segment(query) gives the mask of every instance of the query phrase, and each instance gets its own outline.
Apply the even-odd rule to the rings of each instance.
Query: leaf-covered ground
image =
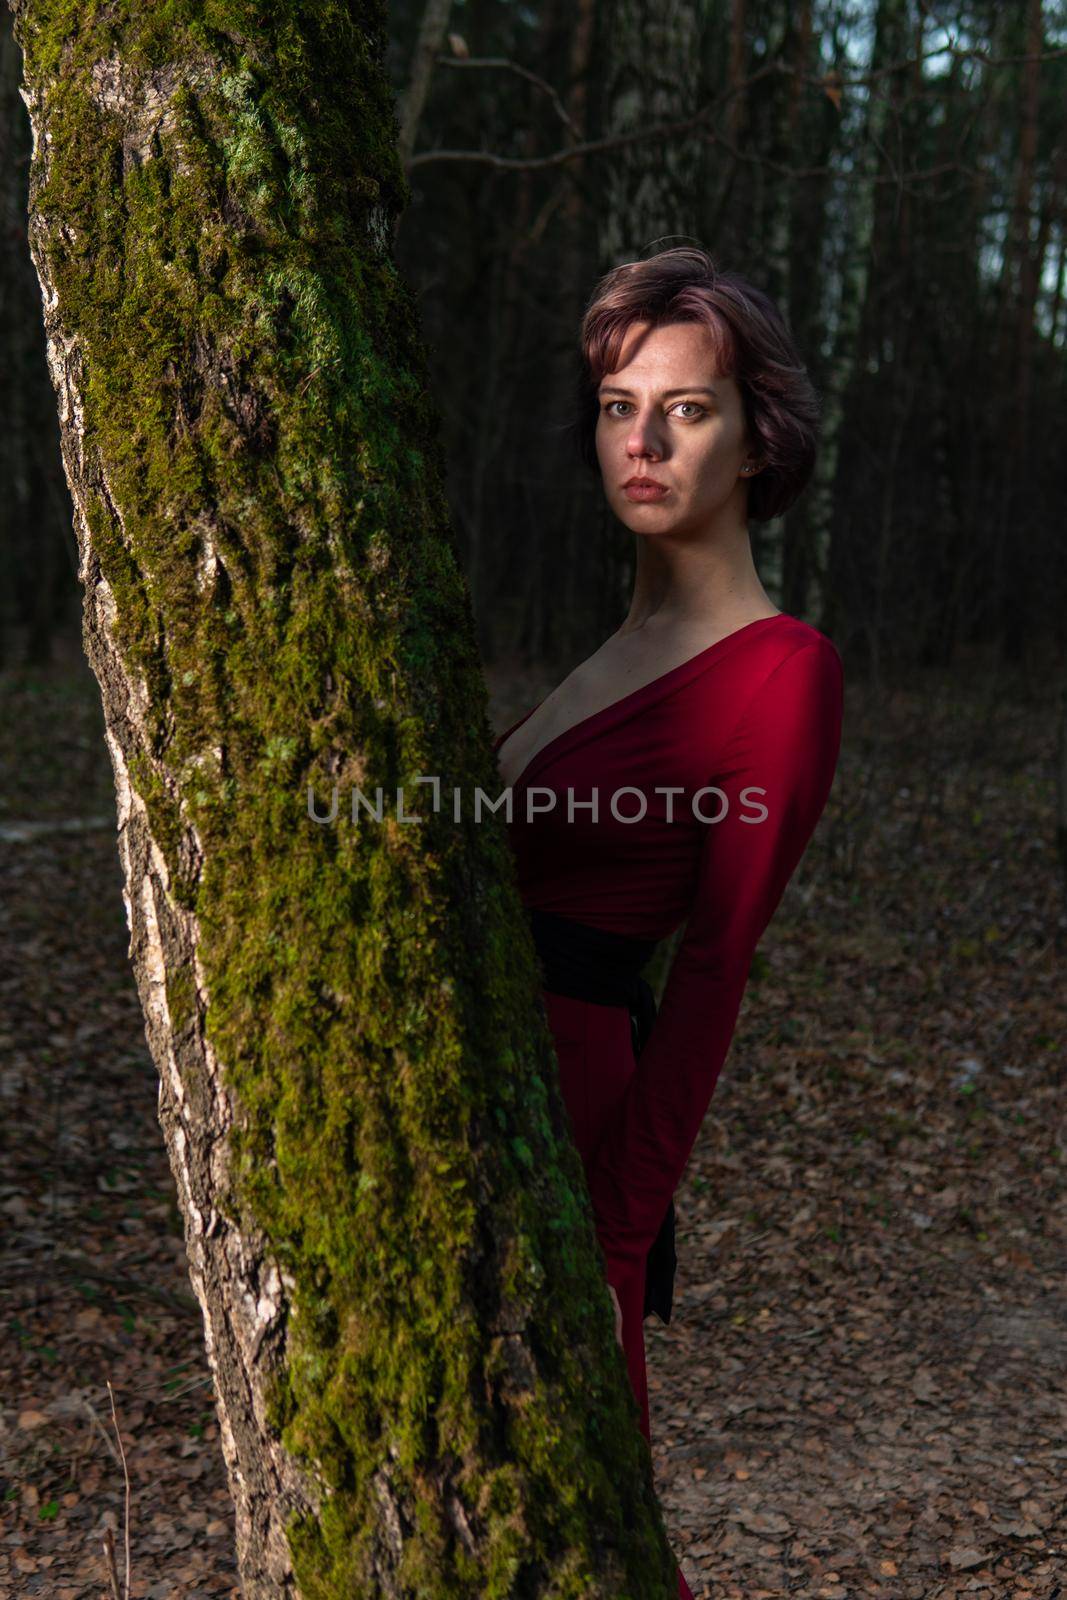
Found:
[[[818,833],[757,956],[734,1043],[677,1200],[680,1259],[673,1324],[647,1321],[654,1467],[674,1545],[696,1594],[720,1600],[932,1600],[942,1596],[1067,1597],[1067,1180],[1065,919],[1053,843],[1054,697],[1022,686],[974,680],[929,676],[890,696],[851,683],[839,779]],[[230,1512],[202,1343],[156,1111],[156,1085],[128,963],[110,780],[94,684],[72,643],[47,672],[8,672],[0,681],[0,1090],[2,1281],[0,1599],[97,1600],[107,1592],[103,1540],[110,1527],[123,1577],[124,1479],[111,1418],[110,1381],[130,1477],[133,1596],[237,1596]],[[491,675],[495,726],[510,723],[553,682],[500,669]]]

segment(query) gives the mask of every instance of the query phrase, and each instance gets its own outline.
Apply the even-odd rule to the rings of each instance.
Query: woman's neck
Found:
[[[682,541],[656,541],[652,536],[639,536],[633,592],[628,613],[618,632],[629,633],[648,627],[655,631],[696,625],[713,633],[726,632],[758,615],[773,615],[777,610],[760,581],[754,564],[748,530],[744,528],[711,544]]]

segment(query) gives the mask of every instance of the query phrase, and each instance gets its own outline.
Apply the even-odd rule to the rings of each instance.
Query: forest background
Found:
[[[691,1584],[719,1596],[1058,1595],[1067,1575],[1062,1529],[1064,1168],[1065,672],[1067,425],[1067,15],[1062,4],[632,0],[398,0],[389,8],[389,63],[411,196],[396,239],[397,264],[417,295],[442,430],[457,548],[467,576],[498,728],[515,718],[618,625],[627,607],[634,549],[572,451],[577,322],[599,274],[666,243],[696,242],[767,289],[785,310],[824,404],[817,478],[784,520],[752,526],[759,573],[777,605],[828,631],[843,652],[849,686],[843,759],[825,819],[757,961],[729,1067],[681,1193],[678,1325],[648,1328],[657,1485]],[[0,1547],[0,1594],[99,1595],[101,1529],[122,1527],[122,1472],[107,1425],[110,1376],[135,1482],[135,1595],[233,1594],[232,1521],[136,995],[129,971],[99,694],[81,654],[76,551],[25,221],[29,133],[6,9],[0,16],[0,754],[3,1105],[9,1141],[0,1186],[6,1241],[2,1401],[9,1488]]]
[[[442,422],[456,535],[487,660],[572,661],[590,652],[627,607],[634,549],[606,508],[598,483],[578,466],[566,425],[573,412],[577,325],[598,275],[662,244],[694,240],[771,292],[786,313],[824,403],[822,446],[815,486],[783,520],[752,530],[762,579],[778,605],[827,629],[851,662],[880,671],[977,659],[1048,665],[1067,600],[1062,514],[1067,482],[1064,339],[1067,286],[1064,8],[1040,3],[935,6],[904,0],[844,4],[597,0],[516,4],[493,0],[431,0],[424,10],[399,0],[390,8],[390,63],[412,196],[395,241],[398,265],[417,293]],[[55,631],[77,625],[76,558],[24,222],[29,136],[11,43],[4,51],[0,340],[7,376],[0,453],[0,618],[6,661],[44,660]]]

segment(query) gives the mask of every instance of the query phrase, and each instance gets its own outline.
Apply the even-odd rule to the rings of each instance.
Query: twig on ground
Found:
[[[112,1600],[121,1600],[115,1561],[114,1537],[110,1527],[106,1527],[103,1536],[103,1542],[105,1561]]]
[[[83,1396],[82,1401],[91,1423],[98,1429],[111,1456],[116,1465],[121,1465],[120,1458],[113,1445],[100,1418],[87,1398]]]
[[[113,1389],[109,1378],[107,1384],[111,1405],[113,1422],[121,1456],[125,1488],[124,1513],[124,1544],[125,1566],[124,1600],[130,1600],[131,1586],[130,1517],[130,1482],[124,1446],[118,1424]]]

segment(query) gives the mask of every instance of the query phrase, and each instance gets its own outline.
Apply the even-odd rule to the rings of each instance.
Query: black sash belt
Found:
[[[628,1007],[635,1057],[641,1053],[656,1015],[655,997],[650,985],[640,974],[656,947],[656,941],[637,939],[598,928],[535,908],[526,908],[541,966],[544,988],[562,995],[597,1004]],[[657,1236],[647,1255],[643,1317],[655,1312],[665,1324],[670,1322],[676,1266],[675,1239],[675,1211],[672,1197]]]

